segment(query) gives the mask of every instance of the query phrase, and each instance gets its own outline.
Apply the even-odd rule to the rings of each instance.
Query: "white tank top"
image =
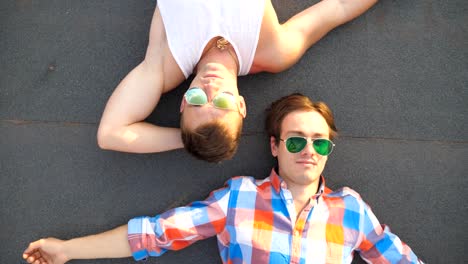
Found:
[[[175,60],[186,78],[190,76],[199,60],[205,47],[212,38],[219,36],[224,37],[231,44],[235,51],[239,61],[239,75],[247,75],[252,65],[258,42],[264,10],[265,0],[158,0],[157,2],[162,18],[166,32],[169,48]]]

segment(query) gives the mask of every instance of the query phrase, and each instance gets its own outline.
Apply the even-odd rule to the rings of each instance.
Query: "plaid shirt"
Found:
[[[334,192],[325,187],[325,182],[322,176],[319,192],[311,198],[309,203],[297,217],[292,195],[284,182],[273,169],[270,176],[263,180],[256,180],[251,177],[235,177],[229,180],[224,188],[212,192],[206,200],[194,202],[184,207],[175,208],[155,217],[140,217],[130,220],[128,224],[128,240],[135,260],[145,259],[149,256],[159,256],[168,250],[179,250],[201,239],[217,236],[219,251],[223,263],[351,263],[354,252],[358,252],[365,261],[373,263],[421,263],[411,249],[385,226],[380,224],[368,206],[354,190],[344,188]]]

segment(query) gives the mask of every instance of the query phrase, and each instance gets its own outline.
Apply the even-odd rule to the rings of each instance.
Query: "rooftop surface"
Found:
[[[206,197],[211,190],[221,187],[228,178],[238,175],[249,175],[258,178],[266,177],[275,163],[269,151],[268,139],[263,130],[264,109],[274,100],[293,92],[300,92],[316,100],[324,101],[333,109],[340,135],[324,173],[328,186],[335,189],[346,185],[359,192],[382,223],[386,224],[427,263],[467,263],[467,235],[468,140],[468,2],[460,0],[444,1],[381,1],[363,16],[334,30],[309,50],[296,66],[279,74],[263,73],[239,78],[239,86],[248,106],[248,113],[238,153],[233,160],[212,164],[196,160],[182,150],[153,154],[131,154],[100,150],[96,143],[97,126],[107,100],[120,80],[143,59],[148,39],[149,24],[157,1],[89,0],[35,1],[34,0],[0,1],[0,202],[0,263],[23,263],[20,255],[30,241],[49,236],[65,239],[104,231],[125,223],[134,216],[157,214],[167,209]],[[170,252],[158,259],[151,259],[146,263],[220,263],[215,239],[211,238],[178,252]],[[158,124],[176,127],[179,121],[178,109],[182,94],[188,86],[186,82],[177,89],[164,96],[148,121]],[[310,1],[272,0],[281,22],[310,5]],[[72,263],[129,263],[129,259],[78,261]],[[358,259],[352,263],[364,263]]]

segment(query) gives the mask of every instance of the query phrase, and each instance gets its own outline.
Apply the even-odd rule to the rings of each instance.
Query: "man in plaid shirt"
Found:
[[[351,263],[355,252],[369,263],[422,263],[409,247],[385,226],[381,225],[369,207],[356,192],[349,188],[332,191],[326,187],[324,178],[321,174],[334,145],[332,140],[336,134],[336,129],[331,111],[324,103],[311,101],[303,95],[294,94],[275,101],[267,111],[266,128],[270,141],[272,155],[277,158],[278,164],[264,180],[257,180],[251,177],[234,177],[227,182],[225,187],[212,192],[205,200],[194,202],[184,207],[175,208],[154,217],[140,217],[130,220],[128,224],[102,234],[64,241],[51,238],[30,243],[23,256],[30,263],[64,263],[71,259],[98,258],[111,258],[133,256],[136,261],[153,256],[159,256],[168,250],[179,250],[201,239],[216,236],[222,263]]]

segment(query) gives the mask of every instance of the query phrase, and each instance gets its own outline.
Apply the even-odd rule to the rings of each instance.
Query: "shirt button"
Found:
[[[296,255],[297,256],[299,251],[298,248],[295,248],[294,251],[294,255]]]

